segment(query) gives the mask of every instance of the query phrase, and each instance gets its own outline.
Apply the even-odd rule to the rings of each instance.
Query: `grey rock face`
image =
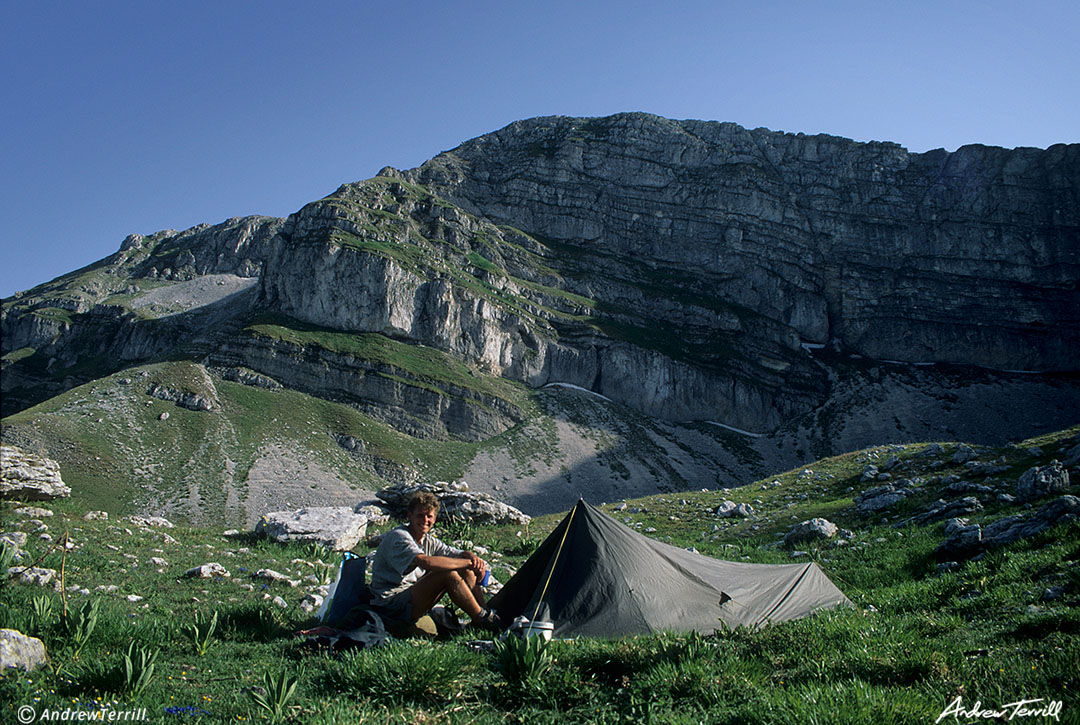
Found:
[[[355,547],[365,536],[368,520],[364,515],[355,513],[353,509],[348,507],[311,507],[296,511],[268,513],[262,517],[256,526],[255,531],[279,542],[294,541],[312,541],[335,551],[347,551]]]
[[[1016,492],[1017,498],[1021,501],[1030,501],[1044,496],[1050,493],[1066,490],[1070,484],[1069,472],[1063,467],[1061,463],[1055,460],[1046,466],[1032,468],[1025,472],[1017,481]]]
[[[1080,442],[1069,449],[1066,453],[1063,461],[1065,466],[1074,466],[1080,463]]]
[[[895,486],[891,484],[886,484],[865,491],[854,499],[857,512],[863,515],[869,515],[889,508],[898,503],[903,501],[911,494],[911,490],[905,486]]]
[[[957,561],[971,557],[986,550],[1003,546],[1034,536],[1051,527],[1076,520],[1080,513],[1080,499],[1073,496],[1062,496],[1048,503],[1031,515],[1020,514],[999,519],[983,527],[976,524],[968,526],[964,519],[950,519],[945,526],[946,540],[935,550],[939,560]]]
[[[272,378],[254,372],[240,367],[232,367],[223,371],[222,376],[224,379],[248,385],[265,389],[274,390],[282,388],[281,384]]]
[[[204,396],[193,393],[182,392],[160,385],[155,384],[148,387],[147,394],[158,399],[174,402],[181,407],[196,411],[211,411],[215,406],[213,402]]]
[[[388,513],[379,505],[372,503],[361,503],[354,507],[354,513],[362,516],[366,518],[370,524],[379,525],[385,524],[390,518]]]
[[[157,287],[146,294],[164,298],[170,309],[148,313],[162,304],[139,309],[140,284],[149,289],[165,281],[170,288],[188,284],[203,285],[210,276],[257,277],[262,271],[269,239],[277,233],[285,220],[262,217],[231,219],[214,226],[203,224],[182,232],[168,230],[148,236],[132,235],[125,239],[119,251],[99,263],[99,274],[73,288],[61,279],[41,285],[18,299],[5,302],[0,319],[4,353],[21,348],[33,348],[46,360],[52,359],[51,371],[73,366],[81,359],[96,357],[115,367],[160,355],[209,331],[224,319],[246,313],[254,297],[250,279],[245,289],[222,297],[207,291],[176,307],[165,288]],[[15,365],[20,384],[12,387],[5,381],[5,415],[86,381],[85,373],[76,371],[60,385],[33,368]],[[107,299],[116,293],[136,297],[119,305]],[[57,316],[41,312],[58,309],[67,313]],[[5,364],[5,379],[12,372]]]
[[[16,549],[20,549],[25,546],[28,536],[26,532],[19,531],[0,534],[0,542],[3,542]]]
[[[406,174],[466,208],[520,229],[541,231],[585,253],[600,242],[607,253],[685,265],[715,283],[726,298],[788,324],[804,340],[826,342],[831,335],[867,357],[900,360],[964,360],[1021,369],[1072,368],[1068,351],[1077,349],[1077,339],[1053,341],[1002,302],[1011,299],[1033,314],[1026,320],[1074,321],[1077,307],[1063,287],[1049,293],[1055,302],[1037,300],[1039,290],[1074,278],[1078,252],[1055,230],[1077,226],[1080,210],[1075,191],[1079,146],[1008,150],[974,146],[916,155],[889,143],[862,144],[827,136],[805,136],[744,129],[733,124],[669,120],[641,114],[622,114],[604,119],[546,118],[519,122],[465,144]],[[977,331],[976,317],[1000,305],[1013,330]],[[1008,268],[981,251],[997,245],[1017,252]],[[1040,259],[1066,259],[1068,268],[1046,273]],[[1010,226],[1019,219],[1031,224],[1038,242]],[[815,285],[811,268],[820,269],[825,285]],[[941,323],[946,315],[958,322],[950,332]],[[980,313],[957,314],[973,302]],[[974,346],[960,337],[975,334]],[[1061,175],[1045,182],[1048,170]],[[1022,338],[1036,346],[1024,349]]]
[[[57,574],[56,570],[48,568],[38,567],[23,567],[12,567],[7,570],[7,576],[13,577],[18,581],[24,584],[35,586],[45,586],[56,578]]]
[[[70,496],[70,489],[62,480],[58,464],[54,461],[22,450],[14,446],[2,445],[0,449],[0,498],[27,500],[49,500]]]
[[[962,481],[953,483],[944,488],[942,493],[948,495],[954,495],[967,493],[984,494],[992,494],[995,490],[988,486],[971,482],[966,482]]]
[[[317,396],[350,403],[367,414],[415,437],[440,439],[453,438],[474,441],[497,435],[523,419],[523,413],[516,405],[495,395],[442,381],[437,385],[385,360],[373,360],[345,352],[337,352],[314,346],[305,347],[282,340],[248,335],[233,338],[215,348],[209,355],[215,365],[232,366],[243,364],[269,379],[287,382],[289,387]]]
[[[0,629],[0,672],[10,668],[14,668],[29,672],[37,669],[47,662],[46,649],[43,642],[39,639],[25,635],[14,629]]]
[[[802,543],[824,540],[831,538],[836,535],[839,529],[836,525],[826,519],[820,518],[814,518],[802,522],[791,529],[784,539],[784,545],[790,546]]]
[[[253,578],[262,579],[273,582],[282,583],[292,588],[300,586],[300,581],[291,578],[281,573],[271,569],[264,568],[258,570],[253,574]]]
[[[1080,341],[1078,305],[1080,145],[1012,150],[976,147],[914,155],[893,144],[747,130],[731,124],[666,120],[639,113],[599,119],[546,118],[523,121],[483,136],[416,168],[345,186],[284,220],[252,218],[128,239],[97,275],[74,284],[57,280],[3,304],[3,352],[23,348],[24,358],[3,367],[4,413],[13,412],[82,382],[88,360],[106,360],[113,370],[175,351],[223,368],[251,370],[241,381],[286,387],[347,404],[412,436],[477,441],[505,431],[528,415],[511,395],[492,394],[488,383],[571,383],[650,415],[677,421],[717,421],[752,432],[776,432],[784,422],[809,413],[831,453],[903,435],[931,441],[947,426],[963,438],[984,443],[990,423],[972,424],[973,415],[918,412],[915,391],[938,406],[938,387],[977,388],[994,402],[1024,386],[1041,387],[1066,410],[1080,386],[1036,375],[1032,384],[984,371],[988,384],[952,383],[937,368],[907,367],[920,386],[879,371],[877,361],[946,362],[1015,370],[1073,370]],[[867,390],[841,379],[857,366],[867,382],[883,376],[899,398],[894,425],[867,414]],[[400,359],[420,351],[444,354],[460,374],[452,385],[405,369]],[[315,337],[364,335],[410,347],[408,354],[372,355],[360,345],[319,345]],[[298,345],[248,333],[269,319],[312,333]],[[837,391],[847,390],[863,407],[856,418]],[[1070,415],[1055,408],[1024,431]],[[220,284],[234,294],[209,295]]]
[[[936,554],[939,561],[955,561],[969,558],[980,552],[984,547],[981,528],[978,524],[968,525],[965,519],[953,518],[946,522],[945,530],[946,540],[936,549]]]
[[[440,502],[439,520],[459,519],[473,523],[512,524],[524,525],[530,521],[530,517],[513,507],[498,501],[488,494],[482,493],[470,492],[447,482],[438,482],[407,486],[396,486],[380,490],[376,494],[394,514],[404,515],[409,500],[415,493],[426,491],[434,494]]]
[[[174,528],[174,524],[162,517],[154,516],[146,517],[148,516],[132,515],[127,518],[134,525],[144,528]]]
[[[983,506],[977,498],[971,496],[948,502],[940,499],[929,506],[925,510],[906,520],[893,524],[896,528],[914,524],[924,524],[935,520],[956,519],[983,510]]]
[[[978,454],[973,448],[965,444],[961,444],[951,458],[951,462],[955,464],[965,464],[972,461],[977,458]]]
[[[17,515],[29,518],[35,518],[39,519],[44,518],[50,518],[54,516],[54,514],[51,510],[38,507],[21,507],[15,509],[14,513]]]

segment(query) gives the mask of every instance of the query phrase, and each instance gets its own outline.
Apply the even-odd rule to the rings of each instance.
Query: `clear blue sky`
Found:
[[[26,289],[114,252],[126,234],[189,226],[249,214],[284,216],[344,183],[373,176],[383,165],[411,168],[443,150],[520,118],[557,114],[587,116],[639,110],[670,117],[731,121],[750,127],[895,141],[914,151],[976,143],[1016,147],[1080,141],[1080,2],[1059,1],[759,2],[512,1],[368,2],[113,2],[0,0],[0,159],[0,297]]]

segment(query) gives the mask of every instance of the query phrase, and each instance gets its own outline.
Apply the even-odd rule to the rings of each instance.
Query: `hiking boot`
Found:
[[[506,628],[496,611],[492,609],[485,609],[471,622],[471,626],[478,627],[487,631],[494,632],[501,632]]]

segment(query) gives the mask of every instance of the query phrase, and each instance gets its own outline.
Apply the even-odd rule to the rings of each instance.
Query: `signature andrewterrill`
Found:
[[[1024,699],[994,707],[983,707],[981,701],[976,700],[973,706],[969,709],[964,708],[961,696],[957,696],[942,712],[935,721],[935,725],[951,715],[958,719],[996,719],[1008,721],[1021,717],[1047,717],[1059,721],[1063,705],[1062,701],[1047,700],[1044,698]]]

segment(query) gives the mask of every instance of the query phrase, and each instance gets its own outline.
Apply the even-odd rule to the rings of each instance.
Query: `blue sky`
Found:
[[[731,121],[750,127],[895,141],[914,151],[976,143],[1016,147],[1080,142],[1080,2],[768,2],[489,2],[162,2],[0,1],[0,150],[5,168],[0,177],[0,297],[26,289],[114,252],[124,236],[253,214],[284,216],[346,182],[371,177],[385,164],[407,169],[468,139],[522,118],[554,114],[593,116],[637,109],[670,117]]]

